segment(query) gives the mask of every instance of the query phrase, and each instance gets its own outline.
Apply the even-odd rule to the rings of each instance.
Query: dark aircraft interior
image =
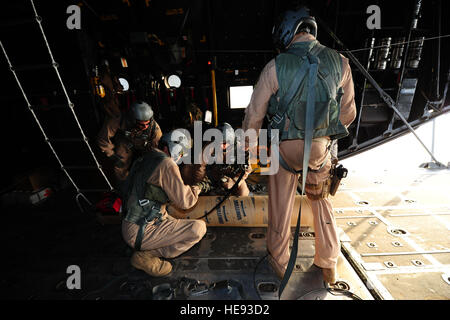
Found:
[[[92,209],[103,193],[111,189],[108,180],[111,168],[94,142],[106,116],[125,112],[135,100],[144,100],[151,105],[163,132],[179,127],[191,128],[194,121],[202,121],[206,127],[214,127],[219,122],[228,122],[235,128],[241,127],[246,107],[231,106],[230,87],[255,86],[262,68],[277,54],[271,36],[274,20],[284,10],[303,4],[308,5],[318,20],[318,41],[349,58],[354,82],[357,117],[349,128],[349,135],[339,141],[339,159],[345,159],[399,137],[450,110],[448,87],[450,79],[450,26],[445,17],[450,8],[449,1],[322,0],[318,1],[237,0],[121,0],[39,1],[20,0],[3,3],[0,22],[2,92],[0,96],[2,110],[1,125],[3,140],[3,168],[0,181],[3,223],[2,242],[7,248],[2,259],[1,296],[6,299],[80,299],[127,270],[130,250],[120,237],[120,225],[99,220]],[[83,291],[65,291],[66,267],[72,264],[82,265],[86,273]],[[377,5],[381,10],[380,28],[369,28],[367,7]],[[73,11],[68,11],[69,5],[80,8],[79,26],[71,25]],[[174,87],[167,80],[173,75],[182,81]],[[40,198],[34,202],[29,197],[37,193]],[[143,289],[132,298],[144,297]]]

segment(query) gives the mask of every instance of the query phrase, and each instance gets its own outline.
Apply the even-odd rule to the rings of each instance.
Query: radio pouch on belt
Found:
[[[329,192],[333,197],[336,193],[342,179],[347,177],[348,171],[348,170],[341,165],[340,165],[336,167],[336,165],[333,165],[331,171],[331,177],[330,188]]]

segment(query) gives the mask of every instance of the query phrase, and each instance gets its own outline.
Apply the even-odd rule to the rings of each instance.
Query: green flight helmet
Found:
[[[131,110],[134,117],[137,121],[149,121],[153,117],[154,113],[150,105],[145,102],[141,101],[136,101],[138,102],[134,102],[131,106]]]
[[[318,29],[316,21],[314,17],[310,15],[310,9],[304,6],[302,6],[297,9],[284,11],[284,13],[280,15],[274,25],[272,32],[272,39],[274,44],[276,48],[282,51],[286,49],[292,41],[295,35],[301,31],[309,33],[315,37],[317,37],[317,29]]]

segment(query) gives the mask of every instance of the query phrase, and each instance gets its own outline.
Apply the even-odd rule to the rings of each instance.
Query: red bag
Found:
[[[103,214],[110,215],[114,215],[118,214],[122,212],[122,200],[118,195],[113,192],[107,192],[103,194],[102,198],[96,205],[96,209]]]

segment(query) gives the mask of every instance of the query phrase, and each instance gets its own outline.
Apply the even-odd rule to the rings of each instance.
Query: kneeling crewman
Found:
[[[122,181],[126,179],[133,161],[137,158],[153,148],[158,146],[158,143],[162,135],[162,131],[154,118],[154,113],[150,105],[143,101],[139,101],[133,103],[128,111],[118,118],[107,117],[98,135],[97,140],[98,145],[101,150],[111,162],[113,166],[116,187],[120,187]]]
[[[234,129],[229,123],[223,122],[217,128],[222,134],[222,141],[221,145],[222,157],[220,157],[223,163],[215,163],[206,165],[206,173],[213,186],[213,191],[210,195],[222,195],[228,192],[238,181],[240,175],[243,174],[243,175],[233,194],[235,196],[248,196],[250,192],[247,185],[246,180],[251,172],[252,171],[251,167],[247,164],[247,158],[245,163],[239,164],[237,154],[239,148]],[[204,149],[205,157],[215,157],[215,148],[208,148],[214,145],[213,142]],[[228,163],[229,159],[231,163]]]
[[[170,273],[172,269],[171,263],[160,258],[173,258],[185,252],[202,239],[206,232],[206,223],[201,220],[190,220],[176,219],[168,215],[166,208],[168,202],[181,209],[188,209],[194,206],[198,200],[198,196],[201,191],[201,185],[188,186],[183,183],[177,163],[183,155],[183,151],[189,148],[190,143],[185,135],[180,130],[174,130],[162,136],[159,145],[159,149],[153,149],[135,161],[126,180],[124,199],[127,212],[122,224],[122,234],[125,242],[136,250],[132,256],[131,263],[135,268],[142,270],[152,276],[164,276]]]

